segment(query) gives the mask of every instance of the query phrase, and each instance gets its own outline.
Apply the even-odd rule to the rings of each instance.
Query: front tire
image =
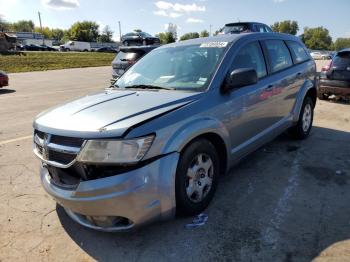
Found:
[[[309,95],[304,99],[303,103],[299,117],[299,119],[296,125],[289,129],[289,132],[294,138],[299,139],[303,139],[307,138],[311,130],[313,121],[313,117],[314,111],[313,113],[314,108],[314,104],[312,99]]]
[[[128,41],[124,41],[123,44],[125,46],[129,46],[129,42]]]
[[[175,182],[176,206],[177,214],[184,215],[195,215],[200,213],[208,206],[214,195],[216,189],[218,176],[219,176],[220,172],[219,158],[216,149],[212,143],[205,139],[198,139],[192,143],[181,153],[177,169]]]

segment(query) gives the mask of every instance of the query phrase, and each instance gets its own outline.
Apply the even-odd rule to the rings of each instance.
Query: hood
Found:
[[[200,93],[162,90],[156,91],[114,90],[106,90],[106,91],[84,97],[55,108],[49,110],[38,115],[34,122],[34,128],[44,132],[64,136],[88,138],[109,137],[118,137],[123,135],[126,130],[133,126],[183,106],[197,99]]]

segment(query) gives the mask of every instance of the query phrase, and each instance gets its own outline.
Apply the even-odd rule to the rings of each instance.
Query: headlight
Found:
[[[88,140],[79,154],[78,159],[79,162],[100,163],[112,164],[119,163],[135,163],[141,160],[145,155],[149,149],[154,139],[154,135],[150,136],[127,140]]]

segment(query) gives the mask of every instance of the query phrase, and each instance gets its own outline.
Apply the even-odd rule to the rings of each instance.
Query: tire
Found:
[[[125,46],[129,46],[129,42],[128,41],[124,41],[123,44]]]
[[[311,97],[309,96],[308,96],[304,99],[297,124],[289,129],[289,133],[296,139],[303,139],[307,138],[312,128],[313,116],[314,105]]]
[[[195,215],[200,213],[207,207],[214,196],[220,171],[219,158],[216,149],[212,143],[205,139],[198,139],[185,148],[181,154],[177,168],[175,183],[176,209],[178,215]]]
[[[145,40],[143,40],[142,43],[143,46],[147,46],[147,41]]]

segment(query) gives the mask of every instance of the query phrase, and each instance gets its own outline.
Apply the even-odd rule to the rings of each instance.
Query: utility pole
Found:
[[[210,24],[210,28],[209,35],[210,37],[212,35],[211,31],[212,33],[212,24]]]
[[[42,25],[40,12],[38,12],[39,20],[41,31],[43,38],[43,46],[45,44],[44,39],[44,37]]]
[[[119,20],[118,22],[119,28],[119,30],[120,42],[121,40],[122,35],[121,30],[121,24]]]

